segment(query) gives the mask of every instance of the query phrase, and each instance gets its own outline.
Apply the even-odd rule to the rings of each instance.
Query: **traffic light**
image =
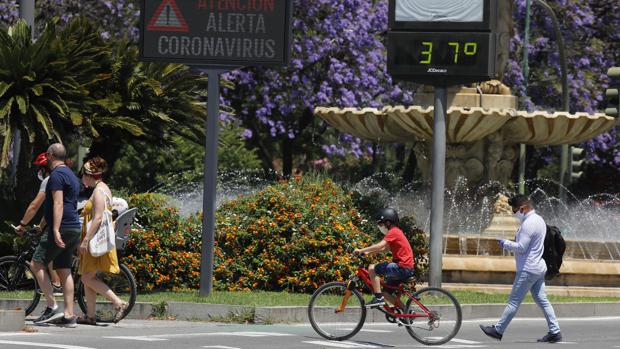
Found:
[[[585,149],[576,147],[571,147],[571,152],[570,175],[571,181],[576,181],[583,177],[584,173],[583,170],[585,166],[585,159],[584,161],[585,153]]]
[[[605,110],[605,114],[615,118],[619,117],[620,113],[620,99],[619,95],[620,87],[620,67],[612,67],[608,70],[607,74],[610,80],[609,88],[606,91],[606,96],[607,106]]]

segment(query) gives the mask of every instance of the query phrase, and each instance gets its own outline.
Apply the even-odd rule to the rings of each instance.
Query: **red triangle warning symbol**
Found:
[[[163,0],[162,2],[156,10],[154,15],[151,19],[146,29],[150,31],[158,31],[181,32],[188,32],[189,28],[178,7],[175,0]]]

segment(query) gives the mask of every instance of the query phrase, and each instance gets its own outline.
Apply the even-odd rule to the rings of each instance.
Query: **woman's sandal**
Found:
[[[114,323],[118,323],[125,315],[125,313],[128,307],[128,303],[127,302],[123,302],[122,305],[116,308],[113,320]]]
[[[95,326],[97,325],[96,320],[94,317],[89,317],[86,315],[82,315],[77,317],[76,322],[79,324],[90,325]]]

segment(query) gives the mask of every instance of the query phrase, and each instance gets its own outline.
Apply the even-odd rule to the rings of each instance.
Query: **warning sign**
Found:
[[[141,6],[140,29],[140,58],[144,61],[153,61],[172,62],[197,65],[274,66],[288,64],[290,56],[292,12],[293,0],[140,0]]]
[[[163,0],[156,10],[154,15],[151,19],[146,29],[150,31],[186,32],[189,31],[188,25],[183,17],[179,8],[174,0]]]

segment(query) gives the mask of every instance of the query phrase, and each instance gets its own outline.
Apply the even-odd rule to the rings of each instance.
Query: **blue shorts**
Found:
[[[375,265],[375,271],[377,275],[385,276],[386,281],[395,281],[398,283],[408,279],[409,278],[414,276],[414,268],[405,268],[401,267],[397,264],[392,262],[383,262]]]

